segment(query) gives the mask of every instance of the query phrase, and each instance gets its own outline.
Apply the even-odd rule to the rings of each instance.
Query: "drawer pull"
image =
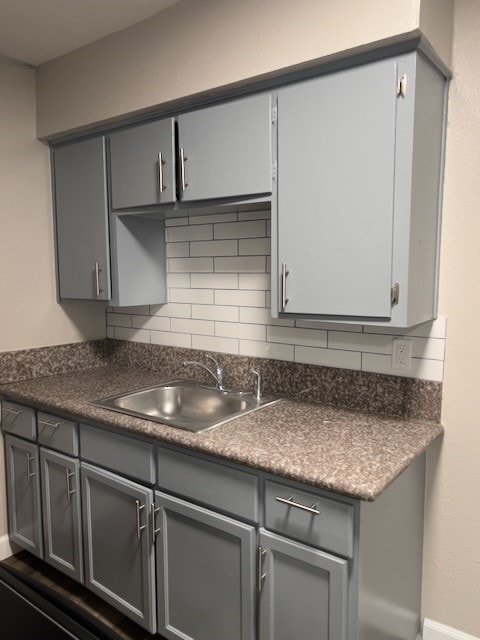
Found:
[[[137,539],[141,539],[141,531],[145,529],[147,525],[140,525],[140,520],[141,516],[140,513],[145,507],[145,505],[141,505],[139,500],[137,499],[135,500],[136,506],[136,531]]]
[[[158,533],[159,533],[161,529],[160,528],[156,528],[155,523],[156,525],[156,516],[160,511],[162,509],[155,507],[155,503],[152,503],[151,506],[151,532],[152,542],[155,542],[156,537]]]
[[[277,501],[300,509],[306,511],[315,515],[320,515],[320,511],[317,508],[315,503],[310,506],[307,506],[300,503],[294,501],[292,497],[285,498],[276,496]]]
[[[48,421],[49,420],[40,420],[39,418],[38,423],[39,424],[50,427],[56,429],[62,424],[62,421],[56,423]]]
[[[70,480],[75,474],[76,473],[72,472],[67,468],[65,468],[66,488],[67,502],[71,502],[71,495],[73,495],[76,491],[76,489],[72,489],[70,484]]]
[[[8,407],[3,407],[3,411],[17,416],[24,412],[22,411],[24,410],[18,410]]]

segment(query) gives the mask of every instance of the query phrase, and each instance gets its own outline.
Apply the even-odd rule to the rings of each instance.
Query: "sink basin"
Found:
[[[265,395],[259,402],[252,393],[237,391],[220,391],[216,388],[204,386],[193,380],[175,380],[157,386],[121,394],[97,400],[93,404],[97,406],[191,431],[198,432],[217,426],[235,418],[277,401]]]

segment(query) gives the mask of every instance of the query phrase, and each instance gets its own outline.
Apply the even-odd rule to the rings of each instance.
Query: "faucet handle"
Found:
[[[217,368],[218,369],[216,370],[221,369],[221,367],[218,361],[209,354],[206,354],[206,358],[213,362]]]
[[[255,378],[254,382],[255,384],[255,397],[258,403],[261,399],[262,394],[261,391],[261,385],[262,381],[261,372],[259,369],[253,369],[252,367],[251,372],[254,374]]]

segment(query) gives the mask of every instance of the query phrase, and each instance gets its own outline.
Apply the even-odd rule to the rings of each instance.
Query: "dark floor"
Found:
[[[119,640],[166,640],[163,636],[150,634],[80,584],[59,572],[46,563],[27,552],[23,551],[3,561],[3,565],[10,567],[26,575],[53,590],[95,618],[101,625],[105,625],[109,630],[117,635]]]

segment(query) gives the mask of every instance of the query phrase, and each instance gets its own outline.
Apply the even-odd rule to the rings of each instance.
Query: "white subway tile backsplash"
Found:
[[[214,290],[215,304],[221,305],[238,306],[263,307],[265,306],[265,292],[261,291],[239,290]]]
[[[213,320],[238,323],[239,315],[239,308],[234,306],[200,305],[192,305],[192,317],[194,318],[208,320]]]
[[[325,366],[357,370],[361,370],[361,354],[355,352],[330,349],[300,346],[295,346],[295,362]]]
[[[235,322],[215,322],[215,335],[224,337],[228,337],[249,340],[266,341],[266,328],[264,325],[252,324],[246,324]]]
[[[327,347],[327,332],[322,330],[304,329],[300,329],[293,327],[269,326],[267,329],[267,340],[270,342],[278,342],[287,344],[308,346],[321,347]]]
[[[290,361],[293,361],[294,357],[294,347],[291,345],[268,343],[268,342],[245,340],[240,340],[239,351],[240,355],[255,357],[266,358]]]
[[[174,242],[209,240],[213,239],[213,225],[194,225],[190,224],[190,225],[179,227],[171,227],[166,230],[166,237],[167,243]]]
[[[190,288],[192,289],[182,288],[177,289],[173,288],[169,290],[169,302],[197,304],[213,304],[214,300],[214,293],[212,289],[200,289]]]
[[[254,273],[250,274],[239,274],[239,288],[242,289],[262,290],[265,291],[270,290],[270,276],[267,274],[261,274]]]
[[[242,238],[253,238],[264,237],[266,234],[266,222],[263,220],[251,220],[251,221],[224,223],[218,223],[214,225],[214,238],[217,239]]]
[[[234,354],[238,354],[238,339],[217,337],[194,335],[192,335],[192,348],[202,350]]]
[[[183,273],[206,272],[213,272],[213,257],[195,257],[193,258],[171,258],[167,259],[167,270],[171,273]]]
[[[238,240],[210,240],[190,243],[190,256],[238,256]]]
[[[265,256],[249,256],[247,257],[218,257],[214,258],[214,266],[215,272],[231,272],[235,273],[244,272],[254,272],[256,273],[261,272],[265,273],[266,267],[266,261]]]
[[[156,330],[169,331],[171,321],[170,317],[150,316],[134,316],[132,319],[132,327],[134,328]]]
[[[239,239],[238,254],[241,255],[265,255],[265,256],[270,254],[270,244],[271,242],[269,238],[255,238],[251,239]]]
[[[191,273],[191,288],[206,288],[237,289],[239,280],[238,274],[219,274],[215,273],[207,274],[197,274]]]
[[[200,215],[189,216],[187,211],[183,216],[166,220],[168,304],[107,309],[107,336],[111,338],[283,360],[441,381],[443,376],[446,324],[445,318],[404,330],[389,327],[287,319],[272,319],[270,313],[270,210],[250,210],[209,213],[206,208]],[[412,342],[412,365],[409,371],[392,369],[392,339],[397,336],[404,336]]]
[[[214,322],[205,320],[189,319],[171,318],[171,328],[172,332],[204,335],[214,335]]]
[[[170,302],[163,305],[155,305],[150,307],[150,315],[154,316],[173,317],[186,318],[190,318],[192,314],[192,309],[191,304],[177,303]]]

